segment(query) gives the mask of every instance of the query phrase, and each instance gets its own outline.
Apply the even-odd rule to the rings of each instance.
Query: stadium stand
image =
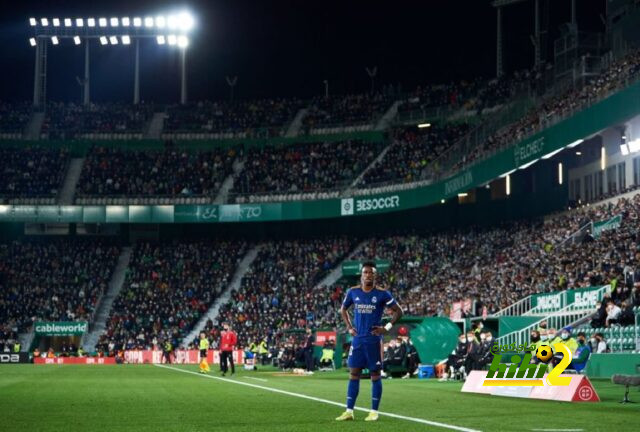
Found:
[[[458,158],[452,169],[448,173],[454,172],[492,154],[545,128],[611,94],[615,91],[624,87],[637,78],[640,68],[640,52],[635,50],[620,59],[613,61],[610,66],[600,73],[598,77],[592,78],[583,87],[559,92],[549,92],[537,106],[516,122],[502,128],[494,133],[483,143],[470,152]]]
[[[172,340],[174,344],[182,339],[227,285],[246,249],[245,242],[206,241],[158,244],[145,242],[137,244],[134,249],[125,283],[113,306],[105,334],[100,339],[98,346],[105,352],[113,352],[113,348],[140,349],[150,349],[167,339]]]
[[[425,179],[427,172],[426,168],[464,134],[468,128],[467,124],[454,125],[450,124],[443,126],[434,126],[429,128],[417,129],[415,127],[399,129],[395,134],[392,149],[365,174],[359,185],[367,186],[393,182],[398,183],[408,183]]]
[[[218,318],[219,329],[223,321],[229,321],[237,332],[239,346],[247,347],[251,341],[257,342],[265,338],[276,340],[282,337],[281,331],[292,328],[303,328],[307,325],[321,326],[335,324],[338,306],[342,300],[341,296],[318,295],[314,289],[324,276],[344,258],[355,244],[353,239],[342,237],[329,237],[320,239],[269,242],[259,253],[247,274],[243,277],[240,290],[232,292],[230,301],[221,308]]]
[[[69,157],[68,150],[64,148],[54,149],[42,147],[33,147],[1,146],[0,151],[0,174],[2,178],[0,182],[0,204],[4,201],[17,202],[26,202],[53,203],[62,183]]]
[[[239,152],[234,148],[205,151],[190,151],[169,147],[162,150],[127,150],[116,148],[94,147],[87,156],[77,188],[78,203],[96,202],[96,198],[109,197],[113,203],[139,198],[182,197],[207,197],[209,201],[214,199],[222,183],[232,172],[232,165]]]
[[[61,321],[90,320],[100,298],[105,291],[118,258],[120,248],[106,240],[92,239],[61,239],[41,241],[18,241],[0,244],[0,328],[5,327],[14,328],[16,333],[26,331],[36,320]]]
[[[304,197],[306,193],[347,187],[375,158],[382,149],[383,143],[369,143],[358,141],[300,144],[277,147],[269,146],[247,150],[245,168],[235,179],[233,193],[247,195],[248,197],[237,197],[236,202],[242,202],[237,198],[244,198],[249,201],[254,201],[258,198],[250,195],[293,194],[294,198]]]
[[[290,99],[269,99],[231,102],[227,101],[204,101],[183,106],[172,106],[167,109],[165,123],[165,133],[170,136],[179,136],[191,134],[205,134],[209,136],[232,137],[251,137],[259,135],[263,137],[275,137],[284,135],[286,125],[291,121],[303,104],[299,99],[292,98]]]
[[[47,108],[46,115],[42,130],[42,134],[52,139],[66,139],[83,138],[87,139],[98,138],[114,139],[119,137],[129,139],[142,137],[154,111],[154,106],[150,104],[144,104],[134,105],[117,103],[97,104],[93,103],[87,106],[70,103],[51,102]]]
[[[0,101],[0,137],[7,138],[20,138],[24,129],[27,125],[33,111],[33,107],[31,103],[11,103],[3,101]]]
[[[327,129],[340,125],[348,125],[353,130],[367,130],[372,128],[374,122],[382,116],[395,100],[393,96],[383,94],[379,93],[340,96],[318,97],[312,101],[307,115],[303,121],[306,132],[314,132],[321,133]]]

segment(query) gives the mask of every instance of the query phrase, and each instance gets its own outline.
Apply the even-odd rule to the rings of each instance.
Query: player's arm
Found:
[[[340,309],[340,313],[349,333],[353,336],[357,336],[357,332],[355,330],[351,321],[351,318],[348,312],[348,310],[353,303],[350,293],[352,292],[348,291]]]
[[[381,336],[389,332],[395,323],[401,319],[403,315],[403,311],[401,307],[395,302],[391,296],[390,304],[386,307],[392,311],[392,316],[390,322],[384,326],[377,326],[372,328],[372,334],[379,336]]]

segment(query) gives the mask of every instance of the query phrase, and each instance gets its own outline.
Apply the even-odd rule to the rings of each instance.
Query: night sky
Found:
[[[188,8],[198,17],[188,54],[189,99],[227,99],[230,93],[224,77],[238,75],[236,98],[288,97],[295,96],[307,98],[324,93],[323,79],[329,79],[331,94],[359,93],[369,90],[370,82],[364,67],[378,66],[377,86],[392,84],[407,91],[422,83],[443,83],[477,76],[490,77],[495,74],[496,14],[489,0],[427,0],[415,1],[335,0],[315,1],[289,0],[218,0],[182,2],[154,1],[81,1],[61,0],[53,2],[21,2],[17,4],[4,4],[1,16],[0,44],[3,78],[0,82],[0,100],[31,100],[33,90],[34,51],[27,43],[32,31],[28,24],[29,16],[66,17],[156,15],[172,9]],[[130,102],[133,90],[133,47],[101,47],[95,44],[92,48],[92,100]],[[177,50],[148,41],[141,48],[141,99],[159,103],[173,103],[179,99],[179,64]],[[528,36],[533,33],[533,0],[507,8],[504,14],[505,68],[507,72],[532,67],[534,50]],[[49,47],[48,100],[79,100],[81,92],[74,77],[83,75],[84,51],[67,40],[66,46]],[[578,23],[581,30],[601,32],[604,27],[599,17],[605,10],[605,0],[578,0]],[[558,35],[558,26],[570,19],[570,0],[551,0],[550,27],[551,41]]]

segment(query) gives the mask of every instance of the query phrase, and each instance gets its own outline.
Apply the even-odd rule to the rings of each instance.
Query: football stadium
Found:
[[[88,431],[96,428],[123,431],[637,431],[640,427],[640,286],[640,3],[636,0],[490,0],[422,2],[240,0],[68,2],[4,3],[0,34],[0,280],[0,431]]]

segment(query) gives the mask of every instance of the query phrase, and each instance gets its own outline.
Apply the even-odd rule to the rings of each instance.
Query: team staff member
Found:
[[[210,370],[207,359],[207,352],[209,348],[209,342],[204,332],[200,332],[200,340],[199,345],[201,361],[200,362],[200,373],[208,373]]]
[[[221,341],[220,345],[221,349],[221,368],[222,376],[225,376],[228,370],[228,366],[227,362],[229,361],[231,366],[231,375],[233,376],[235,373],[235,368],[233,358],[233,353],[235,349],[235,345],[237,344],[237,336],[228,323],[224,323],[223,326],[224,330],[221,334]]]

